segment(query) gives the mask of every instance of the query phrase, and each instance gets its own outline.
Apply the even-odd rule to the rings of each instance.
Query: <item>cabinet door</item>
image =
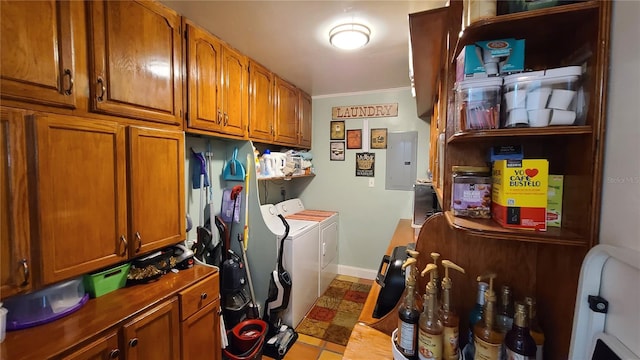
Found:
[[[67,116],[50,114],[33,116],[32,120],[34,128],[34,156],[31,160],[35,170],[35,177],[29,179],[35,183],[37,208],[35,223],[32,229],[36,234],[43,279],[44,283],[52,283],[108,266],[126,259],[127,204],[126,199],[125,136],[124,129],[114,122],[84,119]]]
[[[82,347],[66,356],[62,357],[61,360],[97,360],[118,359],[122,359],[121,352],[118,346],[118,341],[117,332],[113,331],[108,333],[87,345]]]
[[[247,119],[248,108],[247,104],[248,100],[248,78],[246,57],[238,52],[228,47],[223,47],[222,70],[222,79],[223,126],[223,130],[226,134],[241,136],[245,135],[245,126]]]
[[[29,252],[29,217],[28,204],[25,135],[25,122],[22,112],[0,108],[0,115],[0,254],[0,294],[5,297],[30,289],[31,279],[29,268],[31,264]]]
[[[89,1],[89,23],[91,48],[89,61],[90,69],[90,79],[91,111],[177,125],[181,124],[182,96],[181,69],[181,26],[180,15],[156,2],[118,1]]]
[[[180,358],[180,337],[179,310],[177,297],[150,310],[138,316],[123,326],[122,330],[123,338],[123,342],[122,346],[127,360],[146,360],[150,359],[157,360],[174,360]]]
[[[178,243],[186,238],[184,186],[184,133],[180,131],[167,131],[131,126],[129,130],[129,170],[131,229],[131,257],[139,254]]]
[[[299,124],[300,128],[299,130],[298,145],[305,148],[311,148],[312,136],[312,100],[310,96],[303,91],[299,91]]]
[[[220,323],[219,306],[219,299],[205,307],[181,323],[182,353],[182,360],[219,360],[221,356]]]
[[[69,108],[76,108],[76,95],[72,85],[76,74],[72,53],[73,41],[71,30],[72,23],[69,1],[1,1],[0,6],[0,46],[3,50],[0,54],[1,91],[2,97],[24,101]]]
[[[249,136],[251,140],[260,140],[269,141],[273,140],[274,132],[274,100],[273,95],[274,91],[273,78],[273,73],[258,63],[249,61]]]
[[[274,140],[279,143],[297,145],[298,127],[298,95],[295,86],[276,76],[275,79],[275,110],[276,134]]]
[[[222,123],[222,117],[221,103],[219,102],[221,57],[221,44],[216,38],[187,21],[186,26],[188,43],[186,60],[188,72],[187,79],[188,96],[187,100],[188,106],[187,127],[202,130],[219,131]]]

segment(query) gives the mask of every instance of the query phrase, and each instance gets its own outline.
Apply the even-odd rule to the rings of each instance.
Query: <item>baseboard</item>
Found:
[[[338,274],[362,278],[372,280],[376,279],[377,271],[375,270],[361,268],[350,266],[342,265],[338,265]]]

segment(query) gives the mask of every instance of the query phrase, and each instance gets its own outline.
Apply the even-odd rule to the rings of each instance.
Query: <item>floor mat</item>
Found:
[[[316,302],[311,310],[296,329],[297,332],[334,343],[342,345],[346,345],[353,329],[359,317],[371,287],[371,284],[357,282],[353,282],[341,279],[334,279],[327,290]]]

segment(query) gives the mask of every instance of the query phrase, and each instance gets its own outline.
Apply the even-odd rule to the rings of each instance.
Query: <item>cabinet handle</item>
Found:
[[[120,350],[118,349],[114,349],[110,351],[109,355],[109,359],[118,359],[120,354]]]
[[[204,293],[202,293],[200,297],[202,300],[205,300],[208,296],[206,292]]]
[[[129,341],[129,346],[132,347],[136,347],[138,343],[138,339],[136,338],[134,338]]]
[[[73,90],[74,83],[73,76],[70,69],[65,69],[64,72],[64,76],[67,77],[68,77],[68,83],[69,85],[67,89],[65,89],[64,94],[67,95],[71,95]]]
[[[124,244],[123,250],[121,254],[120,255],[124,257],[127,253],[127,247],[128,243],[125,236],[123,235],[121,235],[120,238],[120,242]]]
[[[97,100],[101,102],[104,100],[104,96],[106,92],[106,86],[105,86],[103,78],[99,76],[97,79],[97,82],[101,89],[101,93],[97,98]]]
[[[20,286],[25,286],[29,284],[29,279],[30,273],[27,259],[22,258],[19,262],[22,266],[24,279]]]
[[[229,117],[227,113],[224,113],[224,126],[227,126],[228,125]]]
[[[139,232],[137,231],[135,234],[137,244],[136,253],[138,253],[140,251],[142,243],[141,236]]]
[[[217,124],[219,125],[221,123],[222,115],[221,111],[218,108],[217,115]]]

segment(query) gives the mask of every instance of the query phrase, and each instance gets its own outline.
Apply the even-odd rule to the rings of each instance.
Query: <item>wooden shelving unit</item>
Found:
[[[565,135],[574,135],[591,134],[593,131],[591,126],[557,126],[553,127],[533,128],[511,128],[487,130],[470,131],[455,133],[447,139],[447,143],[482,140],[487,140],[501,138],[524,137],[533,137],[537,136],[541,137]]]

